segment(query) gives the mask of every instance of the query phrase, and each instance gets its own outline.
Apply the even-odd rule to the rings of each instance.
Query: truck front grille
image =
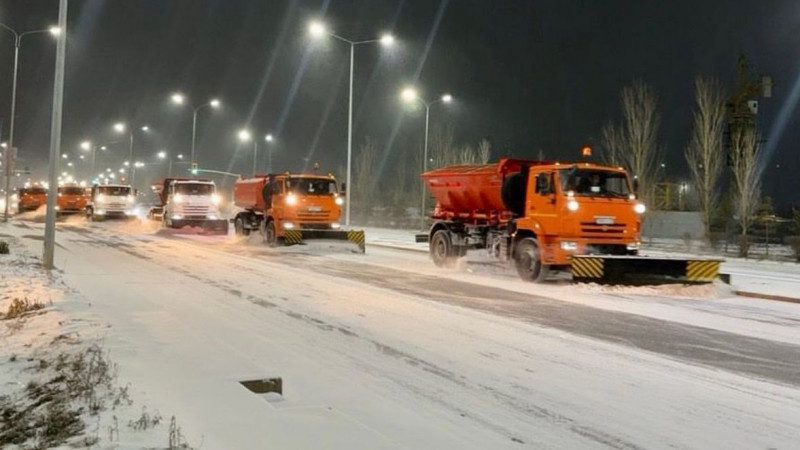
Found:
[[[581,233],[585,235],[587,234],[609,236],[620,235],[624,233],[626,226],[624,223],[604,224],[598,224],[594,222],[581,222]]]

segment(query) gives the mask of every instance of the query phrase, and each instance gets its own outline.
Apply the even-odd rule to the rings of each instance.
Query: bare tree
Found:
[[[367,136],[364,142],[360,147],[355,160],[353,187],[351,197],[353,200],[353,206],[357,207],[364,216],[368,215],[374,199],[374,189],[372,189],[375,173],[375,167],[378,157],[378,143],[371,137]]]
[[[603,130],[604,141],[612,151],[613,158],[618,159],[618,164],[625,167],[638,181],[639,187],[638,194],[646,204],[651,204],[654,197],[657,178],[659,149],[656,140],[661,118],[657,110],[657,97],[652,87],[641,81],[636,81],[630,86],[624,88],[621,93],[622,115],[622,122],[617,126],[608,123]]]
[[[614,124],[609,122],[604,125],[602,132],[601,143],[603,147],[603,159],[605,163],[614,166],[620,166],[622,163],[620,156],[623,148],[623,140],[620,130]]]
[[[491,157],[491,143],[486,139],[482,139],[479,143],[477,149],[477,163],[484,164],[488,163]]]
[[[458,154],[458,164],[477,164],[477,154],[474,150],[470,145],[466,145],[461,148]]]
[[[734,184],[733,187],[734,207],[741,230],[739,256],[747,257],[749,252],[749,244],[747,236],[755,212],[758,207],[761,193],[761,172],[759,164],[759,158],[761,150],[758,144],[758,135],[753,126],[738,126],[731,131],[731,150],[730,158]]]
[[[692,138],[685,151],[685,156],[693,177],[706,234],[706,238],[710,240],[710,229],[714,212],[719,202],[719,194],[717,187],[721,174],[724,158],[722,141],[725,124],[725,95],[721,85],[717,80],[698,77],[695,81],[695,89],[696,105],[694,113]]]
[[[450,125],[444,127],[438,126],[433,127],[429,143],[429,158],[432,160],[427,165],[429,169],[434,168],[441,167],[457,163],[459,159],[459,151],[454,144],[454,131],[452,126]]]

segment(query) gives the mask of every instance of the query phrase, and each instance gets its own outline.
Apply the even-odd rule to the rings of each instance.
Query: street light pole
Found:
[[[310,34],[316,37],[327,34],[336,39],[344,42],[350,45],[349,84],[348,115],[347,159],[346,185],[345,226],[350,226],[350,215],[351,193],[352,189],[351,182],[352,154],[352,137],[353,115],[353,95],[354,73],[354,49],[356,45],[375,43],[380,43],[385,46],[391,46],[394,42],[394,38],[388,34],[383,35],[380,39],[376,39],[360,41],[353,41],[342,37],[327,30],[324,25],[318,22],[312,22],[309,27]]]
[[[255,139],[253,140],[254,146],[253,169],[253,176],[257,175],[256,174],[257,168],[257,163],[258,145],[258,141],[259,140]]]
[[[422,169],[423,173],[427,171],[428,153],[429,115],[431,106],[439,102],[448,103],[452,101],[452,96],[449,94],[445,94],[440,98],[430,102],[427,102],[421,98],[413,88],[406,88],[401,95],[403,99],[408,102],[417,100],[426,108],[425,121],[424,148],[423,151],[423,164]],[[424,183],[421,187],[420,228],[424,229],[427,198]]]
[[[14,150],[15,114],[19,53],[23,37],[27,35],[49,32],[54,35],[58,35],[60,31],[58,27],[53,27],[48,30],[37,30],[19,33],[7,25],[0,23],[0,27],[14,34],[15,44],[12,83],[12,88],[11,111],[8,147],[7,151],[9,156]],[[9,196],[11,173],[10,160],[12,159],[7,157],[7,163],[5,169],[5,201],[3,222],[7,222],[9,214]]]

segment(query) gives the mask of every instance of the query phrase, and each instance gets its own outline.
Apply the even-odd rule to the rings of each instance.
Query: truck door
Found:
[[[558,235],[558,221],[556,193],[555,176],[553,171],[536,172],[532,171],[529,177],[529,194],[527,197],[527,216],[539,224],[545,235]]]

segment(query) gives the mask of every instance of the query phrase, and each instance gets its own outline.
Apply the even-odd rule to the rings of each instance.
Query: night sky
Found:
[[[451,92],[456,102],[431,108],[431,125],[453,124],[458,144],[476,144],[482,137],[491,140],[494,158],[505,155],[536,157],[540,150],[549,158],[576,159],[581,144],[597,143],[603,123],[618,119],[620,89],[638,78],[652,85],[659,95],[662,120],[660,135],[668,177],[676,182],[689,179],[682,151],[690,134],[694,77],[699,74],[717,77],[731,89],[738,56],[744,52],[755,72],[774,77],[773,98],[760,101],[759,124],[769,146],[775,148],[767,164],[765,190],[782,206],[800,203],[797,192],[800,163],[795,143],[800,137],[797,115],[790,93],[800,74],[800,1],[690,1],[376,0],[70,0],[62,152],[76,154],[83,139],[101,143],[125,140],[110,127],[117,120],[154,129],[149,135],[137,135],[136,159],[152,164],[159,149],[188,155],[191,141],[191,108],[172,105],[168,96],[179,90],[197,105],[217,96],[224,104],[220,111],[203,110],[199,115],[197,154],[202,167],[246,173],[251,171],[252,145],[238,144],[236,130],[246,126],[257,132],[265,165],[264,133],[276,135],[273,167],[300,171],[308,161],[319,161],[326,171],[343,168],[346,158],[348,45],[331,39],[313,41],[306,28],[310,18],[323,18],[333,32],[353,40],[373,39],[390,30],[399,44],[389,50],[373,44],[356,47],[354,151],[367,135],[379,140],[385,158],[378,170],[387,175],[412,152],[420,152],[425,112],[404,106],[397,95],[406,84],[415,84],[429,100]],[[42,177],[49,143],[55,43],[47,34],[26,37],[21,52],[18,97],[16,142],[22,162]],[[57,21],[58,0],[3,0],[0,4],[0,21],[20,31],[46,28]],[[0,117],[4,117],[3,140],[7,139],[13,53],[12,35],[0,33]],[[127,143],[114,144],[99,165],[118,168],[127,155]],[[144,170],[151,177],[163,175],[165,166],[151,165]],[[786,126],[775,126],[783,108]]]

